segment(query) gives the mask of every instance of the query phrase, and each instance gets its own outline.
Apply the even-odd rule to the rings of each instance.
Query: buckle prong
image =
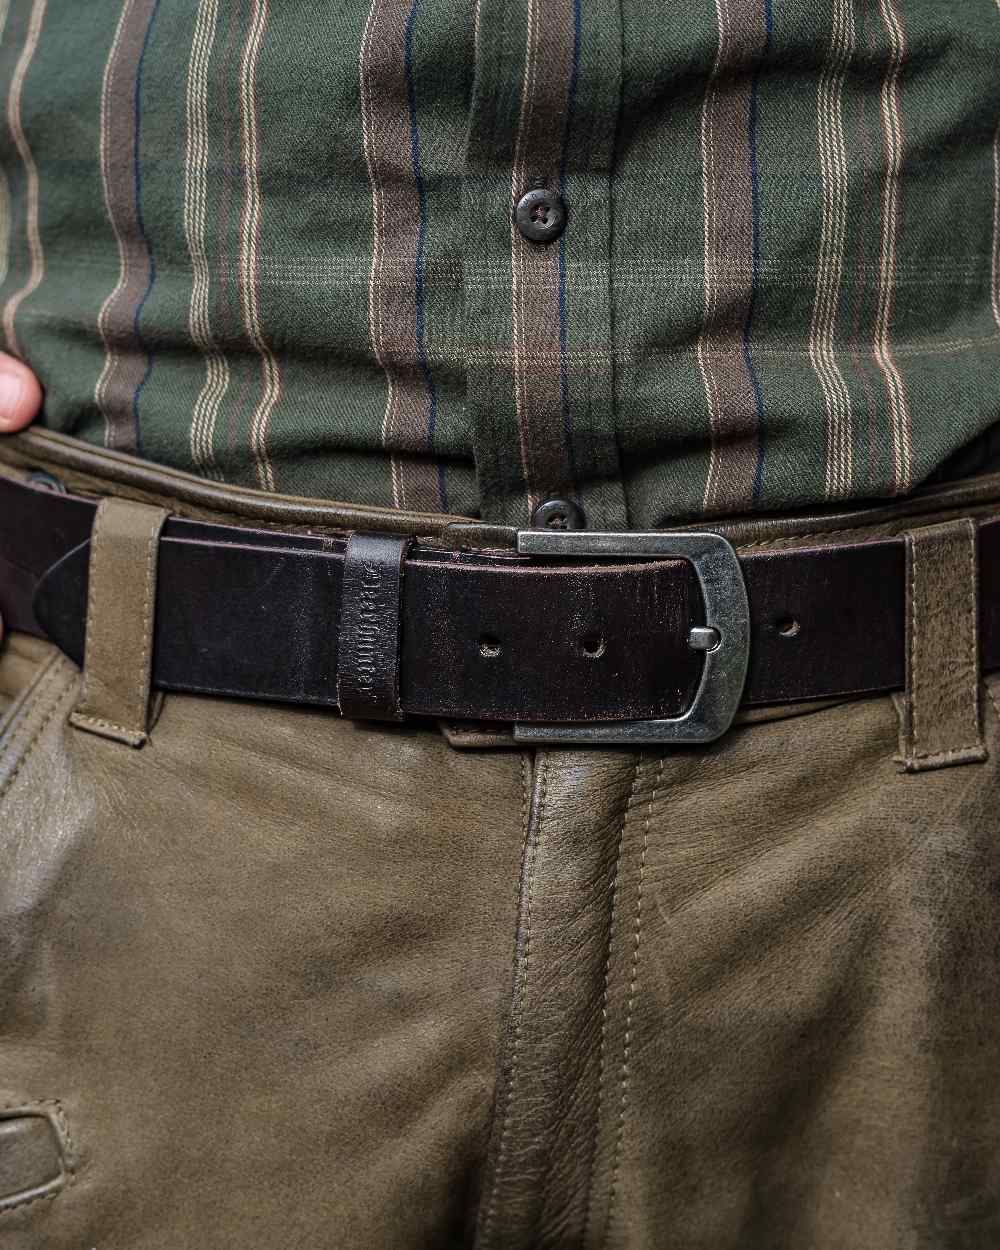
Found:
[[[717,629],[711,627],[695,626],[690,629],[688,644],[692,650],[713,651],[721,644],[721,637]]]
[[[668,719],[577,724],[514,724],[515,739],[536,744],[670,744],[703,743],[717,739],[730,727],[741,700],[748,665],[750,638],[749,609],[745,584],[737,553],[723,535],[707,532],[609,532],[526,530],[518,532],[517,550],[522,554],[554,558],[609,558],[682,559],[692,564],[704,601],[705,624],[691,627],[688,646],[705,654],[702,675],[692,703],[682,715]]]

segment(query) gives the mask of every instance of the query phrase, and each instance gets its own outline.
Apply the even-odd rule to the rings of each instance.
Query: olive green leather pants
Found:
[[[991,678],[981,688],[986,761],[908,774],[900,769],[898,700],[887,697],[755,715],[711,747],[639,752],[615,749],[520,751],[501,741],[445,736],[437,725],[369,726],[308,709],[168,694],[140,751],[71,726],[81,674],[47,643],[11,634],[0,652],[0,1239],[3,1250],[221,1250],[251,1247],[492,1247],[852,1250],[992,1247],[1000,1238],[1000,730]]]

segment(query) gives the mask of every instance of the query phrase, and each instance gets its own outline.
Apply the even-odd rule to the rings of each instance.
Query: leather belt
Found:
[[[160,689],[337,707],[350,689],[350,714],[399,715],[520,723],[524,735],[553,721],[606,726],[590,736],[605,741],[612,726],[681,720],[703,696],[714,642],[717,584],[700,577],[696,558],[630,549],[631,535],[607,536],[611,548],[584,556],[573,543],[593,544],[595,536],[540,533],[526,539],[525,552],[452,550],[427,541],[407,541],[387,554],[349,555],[347,539],[213,524],[173,517],[163,529],[160,545],[152,681]],[[833,546],[757,549],[739,556],[745,640],[721,639],[744,660],[732,708],[841,697],[901,689],[905,679],[905,550],[902,538],[882,537]],[[10,628],[48,637],[79,664],[84,656],[89,537],[96,509],[94,500],[0,477],[0,612]],[[981,663],[984,670],[1000,667],[1000,518],[979,522]],[[740,628],[739,609],[725,628]]]

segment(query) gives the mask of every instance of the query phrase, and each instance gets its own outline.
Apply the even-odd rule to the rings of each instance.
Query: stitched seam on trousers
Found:
[[[858,525],[858,526],[806,532],[780,536],[770,539],[759,539],[734,544],[738,552],[751,551],[758,549],[775,548],[794,545],[814,539],[824,539],[832,537],[856,536],[862,538],[878,530],[881,525],[893,524],[893,518],[872,526]],[[881,539],[890,539],[897,536],[891,533],[875,533],[873,542]],[[899,518],[899,524],[905,524],[906,518]]]
[[[90,678],[89,667],[86,662],[86,643],[91,639],[96,628],[95,623],[96,616],[95,609],[98,558],[102,556],[103,548],[99,541],[107,501],[102,501],[95,513],[90,540],[90,566],[88,576],[88,593],[87,614],[85,626],[85,649],[83,679],[79,702],[75,714],[82,716],[90,716]]]
[[[146,731],[137,730],[133,727],[116,723],[103,718],[97,717],[75,710],[71,719],[74,724],[81,725],[88,725],[96,729],[109,729],[131,740],[145,740],[147,736]]]
[[[943,514],[959,512],[962,507],[961,502],[945,503],[925,514],[898,514],[886,516],[878,521],[824,530],[812,530],[777,536],[770,539],[749,539],[733,544],[738,553],[749,552],[758,549],[792,547],[807,543],[811,540],[850,536],[870,542],[889,541],[905,536],[905,527],[923,519],[926,524],[942,523],[949,518]],[[995,510],[995,502],[978,502],[974,500],[967,504],[971,525],[976,526],[976,517],[989,517]],[[884,502],[884,506],[892,506],[892,501],[887,498]]]
[[[918,610],[916,588],[916,570],[918,555],[913,535],[909,534],[906,539],[908,556],[907,583],[906,591],[909,605],[911,637],[910,645],[911,679],[911,687],[907,692],[909,705],[907,755],[911,756],[916,752],[919,738],[917,724],[917,714],[919,706],[918,690],[919,656]]]
[[[620,825],[611,894],[609,925],[602,1000],[602,1015],[597,1084],[598,1096],[591,1150],[591,1163],[588,1180],[584,1221],[581,1237],[581,1245],[586,1248],[595,1197],[595,1181],[598,1162],[601,1122],[603,1110],[603,1090],[606,1061],[608,1010],[610,971],[615,932],[621,863],[624,844],[624,835],[629,813],[634,804],[638,788],[642,756],[638,755],[634,766],[632,784]]]
[[[976,533],[973,521],[966,519],[965,523],[969,538],[968,544],[969,576],[966,582],[966,614],[970,621],[970,643],[969,670],[972,676],[971,698],[974,710],[974,729],[977,735],[975,741],[938,751],[918,750],[919,736],[917,726],[919,661],[918,654],[919,643],[916,583],[917,548],[912,536],[907,535],[907,543],[911,556],[909,562],[907,592],[910,604],[912,640],[912,689],[909,693],[909,716],[910,722],[906,758],[927,763],[946,762],[972,752],[984,754],[978,692],[978,621],[976,587],[975,541]]]
[[[15,1102],[2,1104],[1,1111],[21,1111],[30,1112],[37,1108],[51,1108],[61,1130],[67,1148],[63,1153],[67,1173],[74,1176],[76,1169],[76,1149],[62,1103],[59,1099],[39,1099],[27,1102]]]
[[[530,757],[528,752],[522,752],[520,757],[521,769],[521,812],[522,846],[521,854],[523,862],[530,832],[529,824],[530,798]]]
[[[150,520],[146,549],[141,645],[138,689],[135,693],[136,706],[125,708],[130,723],[119,723],[98,715],[90,705],[88,666],[85,659],[84,686],[80,702],[73,720],[87,724],[96,729],[110,729],[120,734],[142,739],[146,737],[152,642],[151,631],[151,619],[153,604],[154,564],[157,548],[157,537],[163,519],[158,511]],[[105,506],[103,502],[97,510],[91,540],[91,566],[88,590],[87,637],[97,628],[96,595],[95,591],[97,565],[99,560],[103,563],[105,547],[101,530]]]
[[[45,1193],[26,1198],[13,1201],[4,1206],[0,1206],[0,1219],[12,1212],[37,1203],[53,1201],[63,1190],[73,1183],[72,1177],[63,1185],[59,1185]]]
[[[36,1108],[52,1108],[52,1113],[62,1133],[62,1139],[59,1143],[61,1160],[67,1179],[64,1184],[59,1184],[48,1192],[17,1200],[0,1206],[0,1220],[8,1213],[39,1202],[52,1201],[75,1183],[77,1175],[76,1149],[71,1134],[68,1121],[60,1101],[55,1098],[25,1103],[9,1103],[0,1108],[4,1111],[22,1111],[30,1112]]]
[[[61,1101],[54,1099],[45,1101],[54,1108],[54,1113],[63,1133],[66,1145],[65,1159],[67,1170],[72,1182],[76,1179],[77,1163],[76,1147],[73,1140],[68,1120]]]
[[[25,725],[32,722],[32,711],[44,702],[44,690],[53,681],[55,668],[63,658],[57,651],[47,659],[14,705],[0,732],[0,759],[10,751],[23,733]]]
[[[543,757],[539,782],[539,801],[534,843],[531,849],[530,863],[525,901],[525,940],[521,963],[521,982],[514,1009],[514,1032],[502,1114],[502,1122],[489,1203],[483,1226],[481,1245],[487,1247],[496,1212],[498,1194],[505,1161],[510,1122],[510,1112],[517,1082],[523,1013],[529,987],[530,949],[533,895],[538,848],[545,812],[548,772],[548,757]]]
[[[634,945],[627,1006],[621,1075],[621,1092],[619,1116],[613,1155],[611,1180],[608,1203],[607,1232],[611,1229],[621,1163],[621,1158],[628,1105],[629,1084],[631,1075],[629,1068],[632,1018],[639,973],[639,961],[642,927],[642,898],[649,839],[649,832],[652,810],[662,779],[665,762],[665,751],[661,757],[647,807],[643,827],[643,840],[640,864],[634,935]]]
[[[978,620],[976,587],[977,583],[975,556],[975,531],[972,521],[966,518],[965,524],[969,539],[967,546],[969,562],[969,575],[966,581],[966,611],[970,624],[970,644],[969,671],[972,679],[970,695],[974,711],[974,730],[977,736],[972,743],[929,754],[919,754],[915,757],[929,762],[944,761],[969,752],[983,752],[978,693]]]
[[[148,725],[152,637],[152,615],[154,603],[155,565],[158,548],[158,535],[163,522],[163,515],[159,513],[151,517],[146,540],[146,556],[144,598],[142,620],[142,649],[140,667],[141,677],[139,687],[135,692],[137,703],[134,721],[138,732],[144,735]]]
[[[75,682],[70,682],[54,699],[52,706],[37,725],[21,757],[9,775],[0,785],[0,800],[4,797],[39,743],[46,728],[69,694],[76,696]],[[67,662],[66,668],[70,667]]]
[[[907,757],[910,759],[930,762],[947,760],[976,753],[985,753],[985,749],[979,741],[965,745],[936,752],[913,752]]]
[[[970,628],[970,646],[969,671],[971,682],[970,696],[973,710],[973,727],[976,737],[972,749],[982,746],[982,727],[979,694],[979,650],[978,627],[978,580],[976,540],[977,536],[975,526],[971,519],[966,518],[965,525],[968,538],[969,572],[967,587],[968,595],[967,599]]]

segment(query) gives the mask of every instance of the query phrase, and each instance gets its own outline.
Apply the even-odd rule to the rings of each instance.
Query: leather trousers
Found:
[[[878,1250],[992,1246],[1000,1233],[1000,862],[997,678],[981,688],[985,761],[912,773],[900,768],[900,700],[889,696],[755,713],[712,746],[639,751],[615,748],[520,750],[501,738],[426,724],[366,725],[313,709],[168,694],[141,751],[72,726],[81,674],[48,643],[12,633],[0,652],[0,1241],[5,1250],[227,1250],[248,1247],[487,1247]],[[169,481],[145,494],[176,507]]]

